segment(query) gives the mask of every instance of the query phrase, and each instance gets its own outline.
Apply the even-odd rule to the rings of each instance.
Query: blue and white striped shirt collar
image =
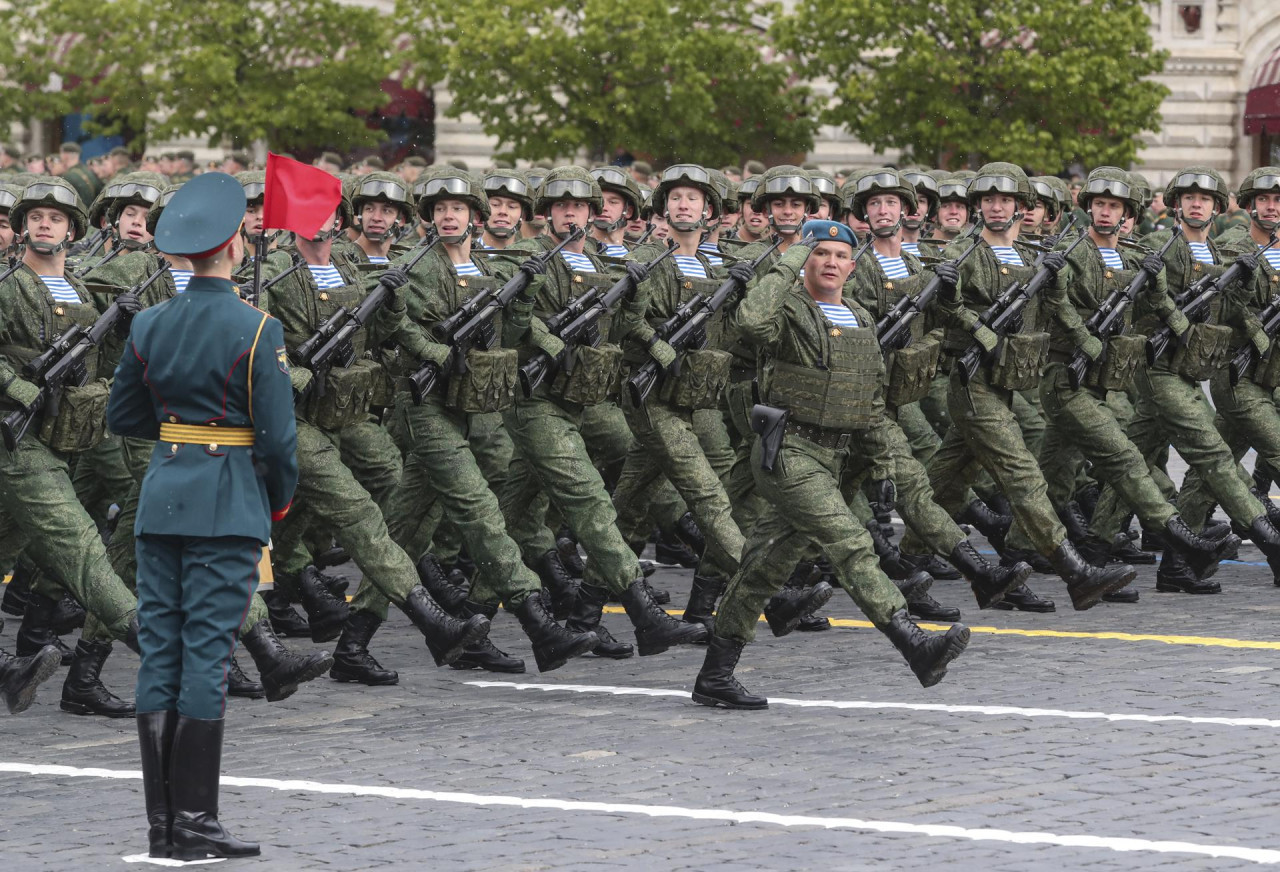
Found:
[[[1197,261],[1203,264],[1210,265],[1215,263],[1212,253],[1207,242],[1190,242],[1189,240],[1188,244],[1193,260]]]
[[[484,275],[474,262],[468,260],[462,263],[456,263],[452,264],[455,273],[459,276],[479,276]]]
[[[331,262],[327,265],[307,265],[318,288],[323,289],[337,288],[343,286],[345,282],[335,265]]]
[[[1108,268],[1117,270],[1124,269],[1123,259],[1117,250],[1113,248],[1106,248],[1100,247],[1098,250],[1104,263]]]
[[[180,294],[184,293],[193,274],[191,270],[178,269],[171,266],[170,271],[175,287],[176,292]]]
[[[601,250],[604,255],[617,258],[623,258],[628,254],[628,250],[625,245],[614,243],[602,243]]]
[[[909,253],[914,256],[919,257],[921,256],[918,242],[901,242],[901,249],[905,252]]]
[[[698,249],[707,259],[712,266],[718,266],[723,265],[723,258],[717,246],[713,243],[708,242],[700,245]]]
[[[680,274],[686,277],[703,279],[708,278],[706,271],[701,261],[695,256],[675,254],[672,257]]]
[[[561,250],[560,255],[573,272],[588,273],[594,273],[597,271],[589,257],[587,255]]]
[[[1269,265],[1275,270],[1280,270],[1280,249],[1273,248],[1265,251],[1263,255]],[[1263,248],[1263,245],[1259,244],[1259,249]]]
[[[857,317],[846,305],[816,302],[829,322],[838,327],[850,327],[855,328],[860,326]]]
[[[881,268],[889,279],[901,279],[910,277],[910,272],[902,257],[891,257],[875,252],[875,256]]]
[[[1025,264],[1021,256],[1013,246],[1000,246],[992,245],[991,248],[997,259],[1001,263],[1020,266],[1024,266]]]
[[[63,276],[48,276],[40,275],[40,279],[48,289],[53,300],[57,302],[72,305],[78,305],[82,302],[77,292]]]

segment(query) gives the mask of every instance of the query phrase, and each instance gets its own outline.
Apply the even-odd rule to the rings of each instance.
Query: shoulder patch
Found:
[[[289,366],[286,348],[282,346],[277,348],[275,352],[278,367],[281,372],[287,375],[290,371]]]

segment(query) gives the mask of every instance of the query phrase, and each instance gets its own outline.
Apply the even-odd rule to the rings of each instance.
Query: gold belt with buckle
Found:
[[[204,444],[215,450],[218,445],[231,446],[252,446],[254,442],[254,429],[247,427],[223,427],[166,423],[160,423],[160,441],[176,444]]]

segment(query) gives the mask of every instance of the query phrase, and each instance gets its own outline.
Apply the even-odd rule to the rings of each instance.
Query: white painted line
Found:
[[[1118,852],[1186,854],[1246,860],[1261,864],[1280,864],[1280,850],[1135,838],[966,828],[957,826],[866,820],[856,818],[785,815],[755,811],[581,801],[429,791],[416,789],[223,776],[220,782],[226,786],[266,788],[277,791],[377,797],[400,800],[421,800],[481,806],[495,806],[642,816],[776,825],[786,827],[812,827],[924,836],[953,839],[1103,849]],[[0,762],[0,772],[70,777],[90,777],[120,779],[140,779],[140,772]]]
[[[153,858],[146,854],[122,856],[122,860],[127,863],[143,863],[160,866],[171,867],[183,867],[224,862],[226,858],[212,858],[189,861],[183,861],[170,858]]]
[[[1260,718],[1243,718],[1080,711],[984,705],[962,705],[852,700],[816,700],[768,697],[768,704],[810,708],[877,710],[901,710],[996,716],[1041,717],[1150,723],[1175,723],[1280,729],[1280,720]],[[565,685],[491,681],[471,681],[463,683],[475,687],[643,696],[691,699],[688,691],[621,686]]]

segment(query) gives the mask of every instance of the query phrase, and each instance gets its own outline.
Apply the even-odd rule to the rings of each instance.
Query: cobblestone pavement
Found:
[[[825,611],[840,624],[828,632],[774,639],[763,626],[737,673],[749,688],[775,698],[768,712],[707,710],[687,698],[703,652],[688,648],[620,662],[583,657],[547,675],[538,675],[514,617],[500,613],[491,635],[501,648],[528,658],[530,673],[513,677],[435,668],[405,618],[395,614],[375,640],[375,655],[401,673],[398,687],[366,688],[320,679],[283,703],[231,700],[221,816],[234,832],[263,842],[262,859],[224,863],[222,868],[525,870],[557,869],[880,870],[946,862],[952,870],[1230,870],[1279,862],[1280,703],[1278,699],[1280,592],[1256,548],[1246,545],[1238,562],[1221,567],[1222,596],[1155,594],[1153,566],[1140,568],[1141,602],[1073,613],[1060,580],[1035,576],[1033,588],[1058,600],[1058,613],[978,612],[960,581],[935,583],[936,598],[961,607],[974,632],[971,646],[941,685],[923,691],[888,644],[839,593]],[[29,712],[4,720],[0,752],[0,870],[132,868],[122,858],[146,851],[134,724],[62,714],[55,677]],[[118,644],[104,674],[109,686],[128,694],[136,665],[134,656]],[[652,579],[682,606],[689,589],[689,571],[663,568]],[[616,636],[630,637],[626,618],[615,610],[605,620]],[[17,622],[9,621],[0,643],[10,651]]]

